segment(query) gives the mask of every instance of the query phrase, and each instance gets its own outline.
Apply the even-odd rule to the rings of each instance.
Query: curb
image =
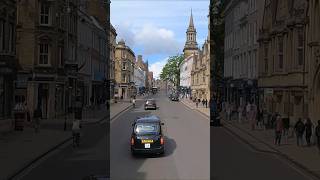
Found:
[[[32,160],[30,161],[32,162],[26,163],[26,165],[24,167],[18,170],[7,178],[10,180],[12,180],[21,173],[28,168],[33,164],[53,151],[64,144],[73,139],[71,138],[73,137],[70,137],[64,140],[60,143],[51,148],[47,151],[39,156]]]
[[[210,117],[210,114],[209,116],[205,113],[196,108],[193,108],[189,106],[186,102],[182,101],[179,101],[189,108],[193,110],[195,110],[204,115],[207,117]]]
[[[224,120],[223,121],[223,122],[228,124],[233,127],[236,128],[245,133],[259,142],[263,144],[271,149],[275,151],[275,152],[264,150],[259,149],[248,141],[243,138],[239,135],[231,130],[232,129],[225,126],[223,127],[236,136],[248,145],[255,150],[259,152],[268,153],[274,154],[280,156],[284,158],[293,164],[301,169],[306,172],[314,178],[319,179],[320,179],[320,175],[312,171],[305,166],[300,163],[284,153],[271,146],[267,143],[257,138],[248,132]]]
[[[18,176],[25,170],[30,167],[30,166],[56,149],[65,144],[71,140],[72,140],[72,137],[69,137],[67,138],[53,147],[51,148],[47,151],[35,158],[18,170],[11,175],[9,175],[8,180],[14,180],[14,178]],[[99,120],[93,122],[87,123],[86,123],[87,125],[100,123],[102,121],[109,116],[110,116],[110,114],[106,116],[105,116]],[[129,106],[127,107],[116,114],[114,117],[110,118],[110,120],[113,119],[123,112],[127,110],[133,106]]]

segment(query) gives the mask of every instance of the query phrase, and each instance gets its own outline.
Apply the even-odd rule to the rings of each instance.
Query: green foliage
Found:
[[[173,56],[169,57],[168,61],[163,68],[161,73],[160,76],[161,80],[166,80],[172,83],[176,86],[179,86],[180,82],[180,66],[184,59],[184,56],[182,55],[175,55],[177,56]]]

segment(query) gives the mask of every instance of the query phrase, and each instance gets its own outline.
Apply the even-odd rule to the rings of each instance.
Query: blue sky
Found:
[[[123,38],[128,46],[134,51],[136,56],[141,54],[144,60],[148,59],[150,70],[154,72],[154,76],[157,78],[167,60],[167,57],[183,53],[183,49],[186,38],[186,31],[189,24],[190,13],[192,9],[194,24],[197,31],[197,41],[199,46],[202,46],[208,34],[208,16],[209,0],[111,0],[111,22],[117,31],[118,35],[117,40]]]

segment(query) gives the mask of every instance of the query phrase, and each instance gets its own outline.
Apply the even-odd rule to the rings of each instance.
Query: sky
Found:
[[[183,53],[183,50],[186,39],[186,31],[188,27],[191,11],[192,10],[194,24],[197,31],[197,42],[199,47],[201,47],[208,35],[208,26],[209,0],[111,0],[111,11],[110,9],[111,22],[117,32],[117,41],[123,39],[130,48],[134,51],[135,55],[142,55],[144,60],[148,60],[149,64],[149,70],[154,72],[154,78],[159,78],[162,69],[169,57]]]

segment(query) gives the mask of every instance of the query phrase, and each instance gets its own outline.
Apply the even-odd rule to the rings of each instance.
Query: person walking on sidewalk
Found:
[[[320,155],[320,120],[318,120],[318,124],[315,129],[315,134],[317,138],[317,145],[319,152]]]
[[[79,146],[80,137],[81,123],[79,119],[75,119],[73,122],[72,126],[72,130],[73,144],[74,148],[76,146],[80,147]]]
[[[208,106],[208,101],[209,100],[205,99],[205,103],[206,109]]]
[[[305,128],[305,127],[300,117],[299,119],[296,124],[295,123],[294,129],[296,133],[297,141],[297,146],[301,146],[302,144],[303,139],[302,141],[302,139]]]
[[[276,119],[276,123],[275,136],[275,144],[280,146],[281,141],[281,137],[283,129],[283,123],[282,119],[280,115],[278,115]]]
[[[251,130],[254,130],[255,128],[256,122],[256,118],[257,110],[255,104],[251,104],[251,108],[249,112],[249,116],[251,125]]]
[[[203,98],[202,102],[203,108],[205,105],[205,100]]]
[[[246,119],[249,120],[250,120],[250,116],[251,104],[248,102],[246,106]]]
[[[231,118],[231,105],[228,103],[226,106],[227,120],[229,120],[230,122]]]
[[[199,102],[197,100],[196,102],[196,108],[198,108],[198,106]]]
[[[305,132],[306,130],[305,136],[308,147],[309,146],[311,145],[311,140],[310,142],[312,134],[313,124],[310,119],[311,118],[308,118],[305,124]]]
[[[241,123],[242,123],[242,117],[243,109],[242,105],[239,105],[238,110],[238,122]]]
[[[40,120],[42,117],[42,111],[40,107],[40,105],[38,105],[36,109],[34,111],[33,115],[34,123],[35,133],[38,133],[39,132],[40,124]]]

